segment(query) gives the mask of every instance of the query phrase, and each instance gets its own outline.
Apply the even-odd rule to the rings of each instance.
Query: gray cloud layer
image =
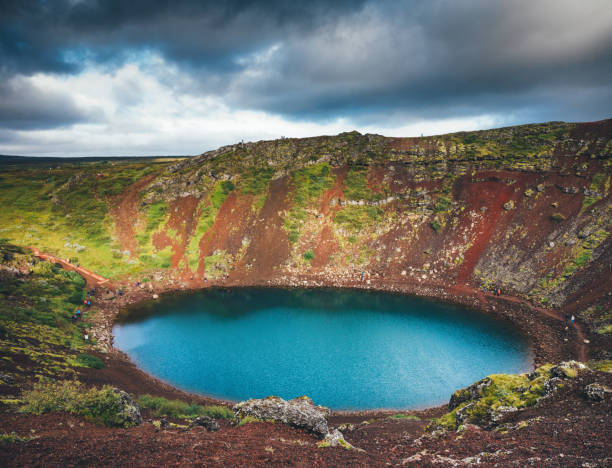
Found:
[[[79,109],[70,99],[19,86],[19,78],[37,73],[77,74],[92,63],[112,68],[135,60],[146,51],[158,53],[193,79],[175,85],[177,93],[218,96],[233,108],[257,109],[295,119],[323,120],[345,117],[364,123],[389,119],[417,120],[491,114],[515,115],[517,120],[583,120],[609,117],[612,101],[612,11],[607,1],[527,0],[496,2],[485,0],[380,1],[311,2],[267,1],[200,1],[138,0],[122,1],[66,0],[62,1],[0,0],[0,78],[6,82],[0,88],[0,127],[16,129],[46,128],[91,120],[92,115]]]

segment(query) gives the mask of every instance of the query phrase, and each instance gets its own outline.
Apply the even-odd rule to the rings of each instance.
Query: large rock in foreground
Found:
[[[128,393],[117,388],[112,388],[112,392],[115,397],[117,406],[118,416],[125,426],[138,425],[142,424],[142,418],[139,407],[129,395]]]
[[[264,399],[252,399],[236,404],[233,409],[237,418],[242,418],[248,416],[265,420],[265,419],[277,421],[310,431],[322,438],[326,437],[329,432],[328,424],[326,419],[329,414],[329,409],[322,406],[315,406],[310,398],[303,396],[292,400],[286,401],[279,397],[270,396]]]

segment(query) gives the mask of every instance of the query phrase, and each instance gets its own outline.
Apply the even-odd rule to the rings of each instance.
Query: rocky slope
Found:
[[[181,160],[152,159],[55,163],[51,166],[13,165],[0,169],[0,237],[20,246],[31,246],[87,269],[86,281],[98,284],[100,274],[110,279],[103,287],[125,292],[96,298],[84,321],[69,324],[81,278],[35,261],[27,251],[1,241],[0,342],[5,357],[0,364],[2,424],[17,434],[0,438],[0,460],[17,464],[90,463],[113,464],[113,453],[122,453],[116,464],[187,463],[280,464],[445,465],[530,463],[538,465],[606,463],[605,445],[611,440],[605,414],[609,413],[609,374],[576,371],[577,377],[552,375],[558,367],[547,366],[529,376],[493,376],[453,395],[448,408],[429,410],[391,419],[389,414],[331,415],[329,428],[341,427],[348,442],[366,451],[318,448],[320,440],[298,429],[258,423],[235,427],[222,420],[218,434],[182,433],[183,421],[153,426],[150,412],[144,411],[145,425],[129,429],[108,429],[86,422],[88,434],[81,439],[70,429],[83,421],[62,415],[58,428],[52,416],[15,415],[21,390],[31,387],[40,375],[55,381],[75,377],[93,387],[110,384],[136,395],[146,393],[210,404],[206,399],[186,395],[144,375],[112,349],[109,330],[119,308],[166,291],[222,285],[340,286],[383,289],[439,297],[510,317],[532,340],[537,363],[611,358],[612,314],[611,178],[612,174],[612,120],[574,125],[558,122],[421,138],[390,138],[353,132],[335,136],[242,143]],[[99,355],[81,335],[89,329],[98,349],[111,352]],[[107,386],[90,398],[110,398]],[[563,322],[571,315],[578,317],[574,327]],[[42,440],[23,436],[33,429]],[[91,407],[80,405],[79,410],[91,415]],[[150,449],[134,453],[134,444]]]

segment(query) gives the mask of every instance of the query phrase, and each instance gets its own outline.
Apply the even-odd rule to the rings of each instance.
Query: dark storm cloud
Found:
[[[487,0],[452,1],[448,0],[416,1],[224,1],[116,0],[0,1],[0,77],[25,76],[39,72],[65,74],[76,74],[91,63],[115,68],[146,52],[155,52],[192,78],[188,83],[174,83],[177,93],[215,95],[234,108],[258,109],[292,118],[321,120],[347,117],[366,124],[390,118],[407,121],[493,114],[511,114],[522,120],[607,118],[612,104],[612,10],[605,1],[529,0],[494,2]],[[9,88],[3,95],[9,97],[11,112],[24,118],[2,120],[1,125],[43,126],[45,119],[55,117],[45,110],[36,113],[27,98],[22,109]],[[69,122],[81,118],[78,109],[67,106],[66,116],[58,121]]]
[[[107,0],[62,0],[49,2],[37,0],[5,0],[0,3],[0,56],[3,69],[10,72],[29,73],[37,71],[47,71],[67,73],[77,72],[84,63],[77,60],[85,58],[98,62],[121,62],[129,56],[126,51],[148,49],[159,51],[171,60],[216,69],[234,66],[233,57],[251,52],[286,35],[290,31],[306,31],[324,17],[341,15],[345,12],[359,7],[361,1],[307,2],[270,1],[233,1]]]
[[[0,82],[0,128],[24,130],[34,130],[61,127],[81,122],[89,121],[102,117],[101,112],[81,109],[69,95],[42,89],[22,78],[16,77],[7,81]]]
[[[366,115],[371,112],[403,110],[406,115],[424,118],[515,111],[527,106],[535,117],[549,118],[559,101],[570,102],[572,93],[591,94],[592,99],[582,103],[582,107],[597,109],[600,116],[605,117],[607,111],[601,112],[602,103],[610,108],[612,92],[609,77],[612,70],[612,15],[603,3],[589,11],[587,1],[581,15],[573,19],[561,3],[546,5],[557,9],[535,8],[527,2],[436,2],[409,5],[405,2],[381,8],[379,4],[321,27],[308,36],[290,38],[264,67],[269,70],[258,79],[249,78],[236,84],[232,95],[236,101],[287,115],[306,115],[317,118],[326,115]],[[590,89],[600,89],[601,94],[584,92]]]

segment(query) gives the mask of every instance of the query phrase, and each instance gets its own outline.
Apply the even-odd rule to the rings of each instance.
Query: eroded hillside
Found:
[[[178,162],[161,160],[57,165],[44,170],[13,167],[0,174],[1,237],[69,258],[114,279],[136,278],[192,288],[222,282],[237,284],[349,284],[355,282],[413,283],[443,288],[450,286],[495,289],[528,299],[535,305],[561,307],[582,315],[594,332],[610,333],[612,275],[610,180],[612,173],[612,119],[593,123],[569,124],[558,122],[420,138],[390,138],[353,132],[330,137],[266,141],[229,146]]]

